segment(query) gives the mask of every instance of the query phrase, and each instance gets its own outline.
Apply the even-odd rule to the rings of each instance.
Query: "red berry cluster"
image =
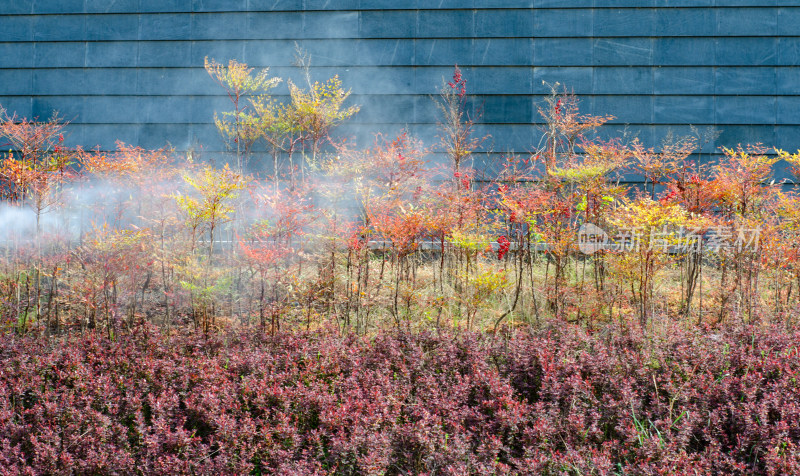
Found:
[[[497,254],[498,260],[502,260],[509,250],[510,248],[510,241],[505,235],[501,235],[497,240],[499,246]]]
[[[463,78],[460,70],[456,64],[453,76],[453,80],[447,83],[450,88],[457,91],[459,97],[463,98],[466,93],[466,79]]]

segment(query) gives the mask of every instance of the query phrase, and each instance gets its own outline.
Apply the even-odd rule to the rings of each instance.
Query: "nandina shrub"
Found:
[[[401,333],[382,334],[371,338],[344,336],[330,330],[294,334],[245,331],[221,335],[163,334],[145,326],[114,341],[98,333],[53,340],[9,335],[0,336],[0,464],[8,474],[71,473],[371,474],[606,473],[728,473],[791,474],[800,470],[799,442],[800,394],[797,390],[799,334],[772,328],[727,329],[713,334],[675,329],[662,339],[620,329],[594,334],[563,325],[556,328],[505,335]]]

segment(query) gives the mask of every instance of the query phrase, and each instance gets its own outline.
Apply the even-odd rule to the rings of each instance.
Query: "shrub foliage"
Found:
[[[666,473],[789,474],[800,471],[800,432],[796,424],[800,414],[798,350],[800,335],[773,329],[727,329],[714,333],[675,330],[668,338],[651,340],[635,332],[588,333],[574,326],[492,337],[471,333],[383,333],[367,339],[325,330],[271,335],[258,332],[222,333],[205,337],[192,333],[165,334],[145,326],[115,341],[94,333],[51,340],[3,335],[0,413],[0,463],[8,474],[120,473],[197,474],[588,474],[662,474]]]

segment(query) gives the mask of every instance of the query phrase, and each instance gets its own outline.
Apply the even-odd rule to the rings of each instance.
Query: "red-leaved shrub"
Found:
[[[494,338],[473,334],[383,334],[371,339],[339,335],[333,331],[269,336],[251,331],[209,336],[190,334],[166,335],[148,327],[114,341],[92,334],[55,340],[0,335],[0,464],[5,474],[330,474],[586,474],[686,474],[690,473],[787,474],[800,472],[800,394],[798,390],[800,334],[774,328],[729,329],[715,334],[675,330],[667,338],[655,339],[620,330],[595,335],[563,325],[557,329],[519,332]]]

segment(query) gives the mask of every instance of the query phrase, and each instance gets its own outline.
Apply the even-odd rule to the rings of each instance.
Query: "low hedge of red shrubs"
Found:
[[[648,338],[620,330],[589,334],[579,328],[563,327],[493,337],[475,334],[385,334],[370,338],[342,336],[333,331],[269,336],[253,331],[220,335],[164,334],[147,327],[113,341],[95,334],[51,339],[2,335],[0,349],[0,466],[5,474],[513,474],[672,474],[676,473],[791,474],[800,473],[800,394],[798,390],[800,333],[771,328],[743,328],[709,332],[675,330],[664,338]]]

